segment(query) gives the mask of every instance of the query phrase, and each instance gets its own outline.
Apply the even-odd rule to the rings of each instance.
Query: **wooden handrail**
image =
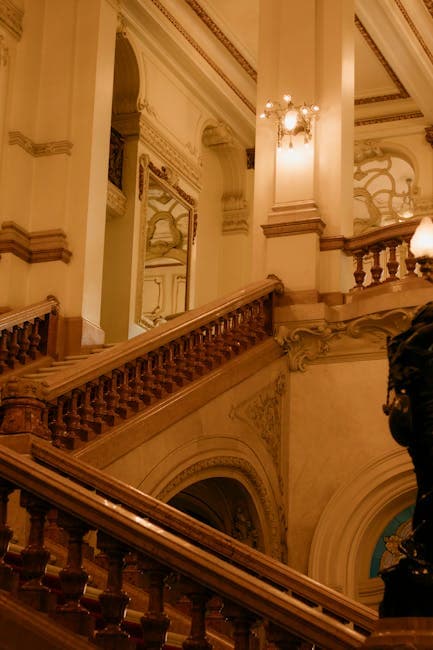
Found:
[[[389,225],[349,238],[345,240],[344,249],[349,254],[362,250],[380,243],[385,243],[392,240],[398,240],[403,241],[412,235],[421,219],[411,219],[408,221]]]
[[[309,602],[338,619],[350,622],[354,628],[365,633],[371,632],[377,620],[377,614],[370,608],[358,603],[296,571],[276,560],[254,549],[247,547],[237,540],[198,521],[174,508],[131,487],[119,480],[64,454],[43,443],[33,442],[31,448],[31,454],[37,460],[95,490],[99,493],[143,516],[149,517],[151,521],[180,536],[184,539],[192,541],[201,547],[261,578],[267,583],[289,591],[294,598]]]
[[[23,324],[32,321],[36,318],[40,318],[52,313],[57,312],[59,304],[56,298],[52,296],[48,296],[46,300],[35,303],[29,306],[16,311],[8,312],[1,316],[0,317],[0,332],[4,330],[11,330],[14,326]]]
[[[145,554],[215,593],[268,620],[279,627],[309,642],[331,650],[344,650],[361,647],[364,641],[364,636],[276,588],[200,548],[128,510],[97,494],[24,456],[4,447],[0,451],[0,476],[4,479],[53,506],[87,523],[129,547]]]
[[[114,369],[186,335],[193,330],[197,330],[208,323],[240,308],[247,303],[263,298],[280,289],[282,283],[276,279],[266,279],[249,285],[243,289],[221,299],[216,300],[202,307],[186,312],[175,319],[124,342],[118,343],[114,348],[101,351],[96,357],[93,355],[74,366],[45,379],[45,391],[48,399],[52,399],[109,372]]]

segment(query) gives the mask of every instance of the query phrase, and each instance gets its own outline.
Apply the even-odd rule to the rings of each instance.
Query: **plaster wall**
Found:
[[[336,490],[350,481],[352,477],[375,458],[394,451],[397,446],[388,432],[387,420],[382,411],[382,405],[386,399],[387,373],[387,360],[381,359],[310,365],[304,373],[296,372],[291,375],[290,408],[288,439],[288,477],[290,500],[288,507],[289,549],[289,564],[304,572],[308,570],[308,559],[313,534],[325,507]],[[342,513],[342,525],[346,513]]]

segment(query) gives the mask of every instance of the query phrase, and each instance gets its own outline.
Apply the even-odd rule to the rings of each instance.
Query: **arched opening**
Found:
[[[137,109],[140,87],[140,77],[138,63],[133,49],[129,41],[122,33],[118,33],[116,40],[113,88],[109,170],[107,202],[107,216],[105,234],[101,321],[108,343],[128,339],[130,315],[133,240],[136,206],[135,195],[137,191],[137,169],[140,114]]]
[[[254,548],[263,549],[263,536],[257,511],[251,498],[247,491],[237,480],[230,478],[219,478],[215,477],[202,480],[192,484],[185,488],[170,499],[169,504],[181,511],[210,526],[233,537]]]

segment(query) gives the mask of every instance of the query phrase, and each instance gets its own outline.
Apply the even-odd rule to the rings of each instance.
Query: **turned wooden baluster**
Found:
[[[117,414],[117,409],[119,398],[117,387],[117,374],[114,370],[108,377],[99,379],[102,383],[107,382],[108,387],[105,393],[105,400],[106,410],[104,416],[104,421],[110,426],[114,426],[117,422],[119,418]]]
[[[41,339],[39,332],[40,318],[35,318],[29,338],[30,342],[29,352],[28,353],[30,358],[36,359]]]
[[[178,373],[181,377],[183,382],[188,381],[192,381],[194,377],[194,369],[193,364],[189,361],[187,356],[188,348],[188,341],[187,337],[183,336],[172,344],[175,346],[175,352],[174,354],[176,367]]]
[[[383,270],[381,266],[380,259],[380,254],[383,248],[382,244],[378,244],[371,247],[371,251],[373,254],[373,263],[370,270],[372,280],[369,286],[377,286],[380,284],[380,280]]]
[[[80,392],[80,402],[78,410],[80,418],[80,427],[82,439],[88,441],[95,437],[95,424],[93,414],[93,409],[91,403],[91,392],[92,388],[91,384],[86,384],[84,388]]]
[[[82,436],[82,432],[79,412],[78,411],[78,405],[79,391],[73,390],[71,396],[67,401],[65,405],[66,409],[64,412],[64,419],[67,428],[68,448],[73,449],[77,447]]]
[[[155,353],[150,353],[146,356],[145,363],[145,369],[143,375],[143,379],[145,386],[144,390],[145,394],[149,396],[152,401],[156,399],[161,399],[164,392],[164,390],[156,375],[155,370],[157,363],[157,357]]]
[[[99,435],[105,430],[106,424],[105,420],[107,415],[107,405],[104,393],[104,377],[100,377],[93,382],[93,389],[94,397],[90,404],[93,408],[94,431]]]
[[[405,265],[407,271],[405,277],[418,277],[415,271],[415,269],[417,262],[415,257],[410,249],[410,244],[411,236],[405,240],[407,247],[407,256],[405,260]]]
[[[354,255],[356,262],[356,268],[353,274],[355,281],[355,288],[360,289],[364,289],[364,282],[366,274],[363,267],[364,261],[365,251],[361,250],[362,251],[357,251]]]
[[[15,362],[19,353],[19,349],[18,336],[19,330],[18,326],[14,326],[10,338],[8,348],[9,352],[8,355],[8,359],[7,363],[10,368],[14,368]]]
[[[116,370],[118,377],[118,391],[119,399],[116,411],[122,418],[126,419],[130,413],[130,409],[128,403],[130,397],[131,391],[129,385],[129,368],[126,366]]]
[[[175,341],[172,341],[167,344],[164,349],[165,351],[165,365],[167,372],[169,378],[178,386],[183,386],[185,382],[185,378],[181,372],[178,362],[177,353],[177,345]]]
[[[129,551],[121,543],[99,530],[97,538],[97,547],[107,556],[108,564],[107,587],[99,597],[102,615],[105,625],[104,629],[95,632],[94,641],[99,646],[111,650],[130,650],[129,635],[121,627],[126,608],[130,600],[128,596],[122,589],[122,573],[125,557]]]
[[[26,322],[20,330],[19,335],[19,351],[17,356],[18,360],[21,364],[25,364],[27,359],[28,352],[30,347],[30,340],[29,336],[31,329],[30,323]]]
[[[267,640],[272,646],[278,650],[307,650],[307,648],[313,648],[312,644],[306,644],[303,640],[273,624],[268,622],[265,626]]]
[[[392,240],[386,243],[389,250],[389,259],[387,263],[388,275],[387,282],[395,281],[399,280],[397,274],[399,267],[399,262],[397,259],[397,248],[400,243],[398,240]]]
[[[20,497],[20,504],[28,511],[30,518],[30,527],[28,545],[21,552],[22,565],[21,574],[22,581],[17,595],[28,604],[37,609],[45,611],[48,609],[48,605],[49,589],[41,583],[44,576],[50,553],[44,547],[44,527],[46,516],[51,506],[33,495],[22,490]]]
[[[183,650],[211,650],[212,646],[209,642],[206,636],[206,625],[205,621],[206,613],[206,605],[211,595],[205,588],[191,581],[182,580],[182,587],[185,594],[191,602],[191,623],[190,634],[185,640],[182,645]]]
[[[58,447],[64,448],[62,447],[68,448],[67,437],[67,429],[64,420],[64,409],[65,397],[59,397],[55,406],[50,409],[50,418],[49,427],[53,436],[53,444]]]
[[[1,333],[0,340],[0,373],[2,373],[7,366],[8,352],[8,338],[9,334],[6,330]]]
[[[0,478],[0,589],[8,591],[12,590],[14,579],[14,574],[12,568],[8,566],[4,559],[9,547],[10,540],[12,539],[13,533],[12,529],[7,524],[7,508],[9,496],[14,490],[14,486],[7,481]]]
[[[206,371],[206,365],[202,362],[200,345],[201,341],[201,332],[194,330],[187,335],[186,342],[185,355],[188,361],[188,364],[195,376],[202,376]]]
[[[164,602],[163,595],[165,578],[169,574],[170,570],[150,558],[144,557],[139,557],[139,569],[144,575],[146,579],[146,587],[148,594],[148,609],[141,619],[141,623],[143,631],[143,644],[146,649],[151,650],[159,650],[164,645],[170,621],[164,612]]]
[[[138,364],[134,361],[127,363],[124,367],[125,378],[128,391],[125,397],[127,406],[135,412],[137,412],[143,407],[143,403],[140,399],[140,384],[141,380],[139,374],[139,369]],[[120,392],[122,393],[123,387]]]
[[[143,370],[143,360],[139,358],[135,360],[132,369],[130,383],[131,393],[130,404],[134,409],[139,410],[143,408],[150,401],[148,395],[144,394],[144,382],[142,378]]]
[[[250,650],[251,642],[252,638],[251,631],[252,626],[256,623],[257,617],[247,610],[236,604],[225,601],[221,612],[225,619],[229,621],[233,627],[234,650]]]
[[[90,527],[74,517],[64,512],[58,512],[57,524],[68,533],[68,553],[66,566],[58,574],[64,602],[56,607],[53,616],[69,629],[76,633],[88,636],[92,629],[92,619],[88,611],[80,605],[80,600],[83,595],[88,579],[88,573],[82,568],[83,550],[83,539],[90,529]]]

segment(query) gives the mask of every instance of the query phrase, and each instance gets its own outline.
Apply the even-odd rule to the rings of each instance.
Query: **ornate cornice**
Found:
[[[0,253],[11,253],[28,263],[35,263],[53,261],[62,261],[68,264],[73,253],[67,248],[67,241],[65,233],[59,229],[29,232],[11,220],[2,223],[0,233]]]
[[[352,320],[333,323],[322,321],[320,323],[291,326],[281,325],[275,339],[283,348],[288,356],[290,371],[305,371],[308,364],[350,359],[368,356],[383,357],[386,353],[386,340],[388,336],[393,336],[407,327],[414,314],[414,309],[401,308],[363,316]]]
[[[197,1],[198,0],[186,0],[187,3],[202,21],[230,53],[233,57],[249,75],[254,81],[257,81],[257,71],[252,67],[235,46],[222,31]]]
[[[429,60],[433,64],[433,55],[413,21],[408,13],[401,0],[394,0],[395,3],[404,17],[409,26]]]
[[[288,236],[300,234],[315,233],[320,236],[323,232],[326,224],[318,217],[311,217],[313,218],[301,219],[291,222],[287,222],[263,224],[261,226],[262,229],[266,238]]]
[[[4,26],[18,41],[21,37],[23,29],[22,25],[23,15],[23,11],[14,5],[14,3],[9,0],[0,0],[0,25]]]
[[[414,111],[410,112],[397,114],[386,115],[378,117],[355,119],[355,126],[362,126],[402,120],[421,118],[424,117],[423,113],[420,111]]]
[[[272,503],[269,493],[267,489],[253,465],[247,460],[233,456],[215,456],[195,463],[185,469],[175,476],[163,489],[157,496],[159,500],[166,501],[192,482],[196,482],[200,480],[200,476],[206,474],[207,479],[209,470],[218,470],[218,475],[223,476],[224,470],[235,470],[246,477],[253,487],[259,499],[267,518],[271,533],[270,537],[271,545],[271,553],[273,557],[280,558],[283,552],[282,543],[281,543],[283,536],[280,530],[280,517]]]
[[[35,157],[48,156],[62,154],[71,155],[71,152],[73,145],[70,141],[65,140],[61,141],[55,141],[40,143],[36,143],[19,131],[11,131],[9,134],[9,145],[17,145],[24,149],[29,154]]]
[[[197,189],[201,189],[201,170],[199,165],[191,163],[174,145],[169,142],[161,131],[142,115],[140,119],[140,140],[149,147],[166,162],[168,166],[175,169]]]
[[[381,64],[385,69],[387,73],[397,87],[399,92],[378,96],[355,99],[355,105],[359,105],[363,104],[372,103],[397,99],[403,99],[409,97],[409,94],[395,73],[358,17],[359,16],[355,16],[355,24],[369,46]]]
[[[198,53],[218,75],[237,96],[252,113],[256,112],[255,107],[223,71],[212,59],[209,55],[186,30],[167,9],[159,0],[151,0],[153,3],[159,10],[179,32]]]

